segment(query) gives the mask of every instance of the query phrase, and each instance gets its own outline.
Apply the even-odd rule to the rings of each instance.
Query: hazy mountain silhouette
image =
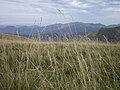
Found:
[[[111,25],[107,26],[99,23],[93,24],[95,23],[90,23],[74,22],[70,22],[72,23],[60,24],[54,24],[46,26],[41,27],[36,25],[30,26],[7,26],[3,25],[5,26],[0,26],[0,33],[7,34],[18,34],[19,32],[19,35],[24,36],[31,36],[29,37],[33,36],[38,37],[39,35],[43,37],[44,38],[52,37],[56,37],[60,38],[66,35],[74,36],[77,35],[82,35],[93,32],[97,32],[100,29],[113,27],[120,26],[120,25]]]
[[[0,27],[0,33],[15,34],[17,33],[15,32],[19,32],[21,36],[22,35],[27,35],[34,34],[39,32],[43,34],[52,34],[50,33],[55,34],[63,34],[67,33],[75,35],[73,34],[84,34],[84,33],[96,31],[100,29],[100,28],[106,26],[102,24],[99,24],[87,23],[75,22],[71,22],[73,23],[61,24],[54,24],[42,27],[38,26],[3,26],[5,27],[1,26]]]

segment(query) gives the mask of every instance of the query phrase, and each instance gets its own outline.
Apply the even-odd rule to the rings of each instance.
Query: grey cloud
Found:
[[[8,15],[11,15],[11,13],[15,16],[23,15],[23,18],[27,18],[27,16],[29,16],[33,19],[34,16],[39,15],[43,16],[47,15],[47,19],[52,17],[54,18],[55,16],[57,21],[57,19],[62,20],[59,18],[57,18],[57,15],[60,13],[56,10],[59,9],[64,13],[68,15],[69,14],[76,18],[77,17],[83,20],[87,20],[86,21],[90,18],[86,18],[90,16],[87,15],[94,14],[94,16],[103,16],[103,17],[108,15],[112,13],[112,12],[116,13],[112,16],[115,17],[115,15],[120,14],[117,12],[120,12],[120,0],[0,0],[0,7],[1,5],[0,12],[1,12],[0,15],[1,16],[7,19]],[[111,18],[112,20],[111,16],[109,19]],[[49,20],[48,21],[49,23]]]
[[[120,6],[120,0],[110,0],[108,3],[111,5],[117,6],[115,5]]]
[[[25,3],[23,1],[17,0],[4,0],[5,2],[16,3]]]

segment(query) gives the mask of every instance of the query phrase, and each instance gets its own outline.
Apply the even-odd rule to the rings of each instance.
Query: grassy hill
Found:
[[[0,34],[0,40],[27,40],[29,39],[21,36],[20,36],[9,34]]]
[[[41,43],[43,42],[33,43],[35,42],[27,43],[16,43],[0,44],[0,90],[119,90],[120,88],[120,45],[118,44],[114,44],[92,43],[84,43],[76,41],[72,41],[74,42],[58,42],[54,43],[50,42]]]

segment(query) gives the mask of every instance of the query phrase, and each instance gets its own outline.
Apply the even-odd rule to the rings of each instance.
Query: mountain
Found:
[[[99,24],[85,23],[75,22],[71,22],[73,23],[61,24],[57,24],[46,26],[43,33],[48,34],[52,33],[55,34],[59,35],[62,34],[60,35],[66,34],[75,35],[78,34],[76,35],[80,34],[83,34],[96,31],[100,29],[100,28],[105,26],[106,25]]]
[[[107,28],[111,28],[120,26],[120,24],[112,24],[114,25],[109,25],[105,27]]]
[[[74,22],[70,22],[72,23],[60,24],[62,23],[49,25],[47,26],[43,26],[41,27],[36,25],[30,26],[7,26],[3,25],[5,26],[0,26],[0,33],[7,34],[19,34],[21,36],[32,37],[36,37],[36,38],[40,37],[42,39],[48,39],[49,37],[56,38],[60,39],[66,36],[68,37],[72,37],[80,35],[84,35],[89,33],[93,33],[88,35],[89,36],[93,38],[100,38],[104,31],[105,34],[105,32],[108,33],[106,30],[110,28],[114,28],[118,26],[120,26],[120,24],[116,25],[106,25],[108,26],[98,23],[90,23]],[[94,36],[97,35],[96,37]]]
[[[120,41],[120,26],[116,27],[114,27],[110,28],[112,27],[108,28],[101,28],[96,35],[96,39],[97,38],[102,41],[106,41],[106,40],[110,42],[114,42],[118,41],[116,42]]]
[[[57,35],[59,36],[67,34],[72,35],[84,34],[89,32],[93,32],[99,30],[100,28],[106,26],[101,24],[86,23],[76,22],[71,22],[73,23],[61,24],[55,24],[42,27],[38,26],[3,26],[5,27],[1,26],[3,27],[0,26],[0,33],[11,34],[16,34],[18,33],[23,36],[36,35],[39,33],[43,35],[50,35],[48,36],[53,35]]]
[[[5,34],[18,34],[22,36],[28,36],[33,33],[37,32],[36,29],[42,28],[38,26],[3,26],[5,27],[1,26],[0,27],[0,33]]]

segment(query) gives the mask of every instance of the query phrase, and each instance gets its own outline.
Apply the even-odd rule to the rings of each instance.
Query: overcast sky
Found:
[[[39,25],[41,21],[43,26],[44,25],[45,25],[57,23],[63,23],[76,21],[83,22],[95,23],[110,24],[120,24],[120,0],[0,0],[0,24],[10,24],[8,25],[14,24],[18,24],[16,25],[23,24],[27,25],[29,24],[33,25],[34,24]]]

